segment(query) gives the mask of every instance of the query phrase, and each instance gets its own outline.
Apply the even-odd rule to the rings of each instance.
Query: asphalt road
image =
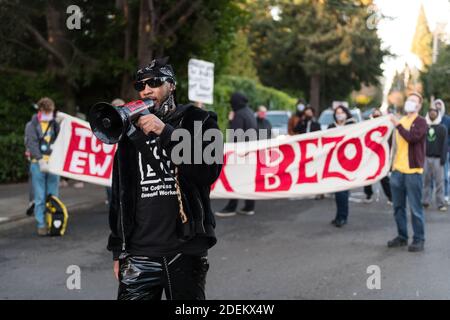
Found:
[[[335,212],[334,199],[319,200],[282,200],[257,202],[257,214],[251,217],[239,216],[218,220],[217,227],[218,244],[210,250],[210,271],[207,278],[207,298],[214,299],[450,299],[450,215],[431,210],[426,212],[426,251],[421,253],[409,253],[406,248],[388,249],[385,242],[395,236],[396,231],[391,208],[383,200],[370,204],[351,204],[349,224],[339,230],[329,224]],[[105,250],[108,231],[106,206],[99,206],[91,209],[72,212],[68,232],[63,238],[39,238],[35,235],[34,224],[27,223],[0,231],[0,299],[115,299],[118,284],[113,277],[111,255]],[[81,271],[81,289],[69,290],[66,285],[67,269],[71,265],[78,265]],[[367,268],[372,265],[379,266],[381,274],[381,289],[368,290],[367,285]],[[225,202],[216,200],[212,206],[218,210]]]

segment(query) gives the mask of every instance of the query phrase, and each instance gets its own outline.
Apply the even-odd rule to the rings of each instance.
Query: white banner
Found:
[[[211,198],[261,199],[285,198],[321,194],[346,190],[372,184],[381,179],[388,174],[390,167],[390,150],[388,141],[394,127],[387,116],[375,119],[344,127],[301,135],[291,136],[280,139],[264,140],[231,144],[227,143],[224,150],[224,164],[220,177],[212,187]]]
[[[61,124],[60,132],[53,146],[53,150],[49,162],[50,172],[64,177],[106,186],[111,186],[113,159],[117,146],[104,144],[93,135],[89,123],[66,114],[62,114],[64,119]],[[57,116],[62,116],[59,112]]]

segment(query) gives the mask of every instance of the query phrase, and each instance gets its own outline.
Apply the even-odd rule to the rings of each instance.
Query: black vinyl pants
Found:
[[[206,275],[209,268],[209,264],[206,256],[196,256],[180,254],[174,256],[153,258],[141,256],[128,256],[120,261],[118,300],[161,300],[163,289],[168,300],[205,300],[205,289]]]

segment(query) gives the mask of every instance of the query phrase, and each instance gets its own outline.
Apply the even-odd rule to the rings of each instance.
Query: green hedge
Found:
[[[38,101],[41,97],[48,96],[54,99],[57,105],[63,101],[62,94],[55,91],[55,86],[51,78],[44,75],[37,77],[28,77],[17,75],[8,74],[8,76],[0,77],[0,179],[0,183],[6,183],[22,181],[26,180],[28,173],[28,165],[24,155],[24,131],[26,123],[30,120],[32,115],[35,111],[32,104]]]
[[[219,126],[224,131],[228,125],[228,114],[231,109],[230,102],[230,98],[233,92],[238,91],[246,95],[249,100],[250,107],[255,110],[256,110],[259,105],[264,105],[270,110],[295,110],[296,98],[294,98],[285,93],[270,87],[266,87],[255,81],[247,78],[232,76],[221,76],[216,80],[214,91],[214,105],[209,108],[218,114]]]
[[[24,155],[25,150],[23,138],[23,135],[18,134],[14,133],[9,134],[4,136],[0,136],[0,154],[2,155],[0,163],[0,182],[2,183],[17,182],[26,180],[28,176],[28,164],[26,159]]]

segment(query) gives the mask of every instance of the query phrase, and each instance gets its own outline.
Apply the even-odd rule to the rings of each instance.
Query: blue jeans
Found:
[[[422,204],[422,188],[423,190],[422,174],[404,174],[397,171],[392,171],[390,182],[393,200],[394,215],[398,231],[398,236],[406,240],[408,239],[407,219],[406,210],[406,199],[408,202],[411,213],[412,225],[414,233],[413,241],[425,241],[425,222]]]
[[[336,208],[337,206],[336,220],[340,221],[344,221],[346,222],[348,217],[349,211],[349,191],[343,191],[339,192],[336,192],[335,194]]]
[[[53,174],[47,173],[42,173],[38,163],[30,163],[30,171],[32,178],[32,184],[34,196],[34,201],[35,205],[34,212],[37,223],[38,228],[45,227],[45,210],[46,196],[50,194],[53,195],[58,196],[59,184],[59,176]]]

